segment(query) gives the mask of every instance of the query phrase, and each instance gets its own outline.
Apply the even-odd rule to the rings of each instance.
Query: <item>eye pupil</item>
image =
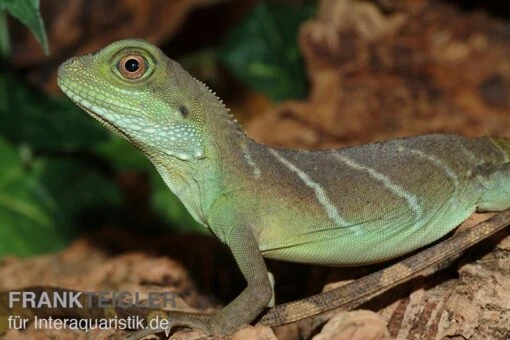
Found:
[[[136,53],[132,53],[121,58],[117,64],[117,69],[120,74],[124,79],[131,80],[135,80],[139,79],[146,74],[147,67],[148,65],[145,59],[140,55]]]
[[[139,61],[135,59],[128,59],[125,63],[125,69],[129,72],[135,72],[139,70],[140,66]]]

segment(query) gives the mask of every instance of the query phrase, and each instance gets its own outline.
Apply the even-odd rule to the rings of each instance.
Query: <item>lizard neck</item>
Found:
[[[233,119],[221,101],[218,100],[214,94],[205,88],[207,92],[203,107],[204,112],[203,137],[206,147],[204,157],[188,160],[181,160],[168,156],[150,157],[156,168],[169,188],[182,202],[186,208],[197,221],[208,227],[207,217],[210,208],[214,202],[226,192],[230,191],[234,182],[238,183],[243,179],[246,166],[244,151],[251,145],[258,145],[246,136],[239,126]]]

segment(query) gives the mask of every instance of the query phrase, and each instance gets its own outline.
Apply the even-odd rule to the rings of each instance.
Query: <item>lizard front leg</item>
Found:
[[[216,313],[211,315],[197,314],[174,311],[167,311],[168,319],[168,325],[167,329],[142,330],[133,334],[131,339],[137,338],[162,331],[168,334],[174,326],[184,326],[201,329],[208,335],[213,334],[226,335],[232,333],[244,325],[254,320],[270,302],[273,292],[266,266],[262,256],[256,239],[249,227],[232,228],[226,239],[227,245],[230,249],[247,283],[247,287],[233,301]]]

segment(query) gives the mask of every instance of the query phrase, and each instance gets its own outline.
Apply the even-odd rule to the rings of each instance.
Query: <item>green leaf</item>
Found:
[[[7,12],[4,10],[0,9],[0,58],[5,59],[10,55],[11,49],[9,34],[7,16]]]
[[[107,132],[98,124],[68,99],[61,97],[50,97],[36,90],[29,87],[18,78],[11,74],[0,73],[0,130],[0,134],[15,143],[29,146],[36,150],[71,151],[77,149],[87,147],[94,143],[107,139]]]
[[[226,37],[219,51],[219,58],[236,76],[253,88],[264,93],[274,100],[278,101],[289,98],[299,98],[305,96],[307,92],[307,80],[303,60],[298,47],[297,38],[300,25],[315,13],[317,4],[313,1],[300,5],[283,4],[262,2],[257,4],[247,18]]]
[[[4,140],[0,140],[0,256],[10,255],[25,256],[41,253],[55,251],[62,248],[74,238],[78,231],[77,226],[84,222],[83,217],[102,209],[111,209],[120,205],[120,195],[112,183],[98,173],[78,162],[47,159],[36,159],[29,168],[24,168],[18,154]]]
[[[49,48],[43,21],[39,9],[39,0],[0,0],[0,10],[6,10],[31,30],[37,40],[41,45],[45,54],[49,55]]]

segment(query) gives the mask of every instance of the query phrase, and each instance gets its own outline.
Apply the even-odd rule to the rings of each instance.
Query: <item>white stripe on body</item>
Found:
[[[267,150],[282,164],[297,175],[303,182],[303,183],[314,191],[316,198],[326,213],[329,218],[336,226],[341,227],[348,227],[352,224],[347,221],[341,217],[338,211],[335,206],[326,193],[320,184],[312,180],[305,172],[298,168],[293,164],[289,161],[283,157],[276,151],[272,149]],[[355,230],[355,232],[362,232],[359,230]]]
[[[241,143],[241,148],[245,159],[248,164],[253,170],[253,174],[254,178],[258,179],[261,175],[261,171],[253,159],[246,143],[242,142]]]
[[[338,154],[334,154],[334,157],[346,165],[356,170],[364,171],[370,176],[380,182],[388,189],[396,195],[404,199],[407,203],[415,215],[414,219],[416,223],[418,221],[422,218],[423,212],[421,207],[416,196],[407,191],[402,187],[394,182],[387,176],[369,167],[360,164],[347,157]]]

